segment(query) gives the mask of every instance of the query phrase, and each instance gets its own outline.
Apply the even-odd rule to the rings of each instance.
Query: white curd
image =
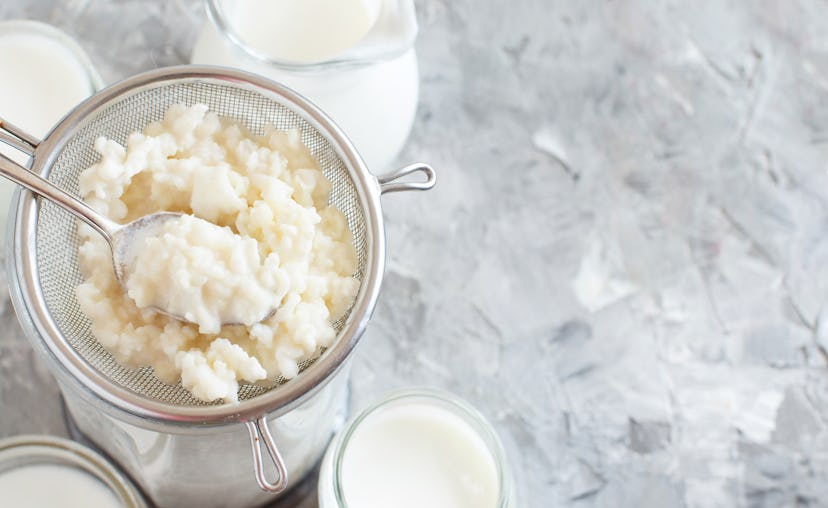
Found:
[[[226,229],[202,231],[197,222],[185,220],[152,246],[135,273],[143,272],[128,296],[116,281],[108,245],[102,237],[81,223],[80,265],[86,280],[75,290],[82,310],[90,318],[94,335],[124,366],[152,366],[159,379],[173,383],[179,380],[197,399],[236,401],[239,383],[297,376],[300,363],[331,344],[336,336],[331,323],[347,310],[359,284],[355,278],[356,256],[344,214],[327,204],[330,184],[301,140],[299,132],[269,130],[257,137],[232,122],[221,119],[203,105],[174,105],[163,119],[130,136],[126,147],[101,137],[95,143],[101,161],[80,173],[79,189],[86,202],[112,219],[122,223],[163,210],[187,213]],[[203,317],[237,298],[239,305],[269,306],[278,299],[278,311],[269,319],[252,325],[215,327],[215,316],[201,327],[170,318],[142,306],[160,299],[172,300],[182,309],[189,307]],[[154,255],[172,245],[183,249],[166,259]],[[164,287],[165,276],[181,279]],[[272,291],[262,302],[250,302]]]
[[[198,324],[200,333],[219,333],[222,323],[233,323],[251,325],[260,321],[272,310],[276,308],[286,292],[289,282],[287,272],[279,266],[279,256],[271,252],[264,261],[260,259],[257,240],[236,234],[228,227],[222,227],[186,214],[180,218],[166,221],[160,231],[146,238],[132,255],[127,270],[128,277],[126,283],[128,294],[140,308],[153,306]]]
[[[107,486],[91,475],[79,469],[70,466],[49,464],[32,464],[0,472],[0,499],[2,506],[49,508],[118,508],[124,506]]]

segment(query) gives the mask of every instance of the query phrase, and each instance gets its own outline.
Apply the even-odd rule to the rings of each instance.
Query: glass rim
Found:
[[[90,95],[104,87],[104,82],[88,55],[75,39],[54,25],[36,20],[24,19],[10,19],[8,20],[0,20],[0,36],[17,33],[42,35],[58,42],[75,57],[77,63],[82,66],[90,84]]]
[[[408,46],[398,48],[393,51],[368,57],[347,57],[343,58],[341,54],[327,60],[307,62],[299,62],[275,58],[267,53],[258,50],[244,41],[238,32],[232,26],[221,4],[223,0],[204,0],[205,7],[208,19],[215,27],[221,36],[235,47],[259,63],[290,71],[307,72],[321,71],[331,69],[337,69],[360,68],[381,61],[390,60],[402,55],[408,50]]]
[[[336,439],[332,467],[333,494],[338,508],[349,508],[345,495],[342,480],[342,463],[349,443],[354,433],[364,421],[383,408],[407,399],[424,401],[450,411],[455,415],[461,417],[482,440],[491,456],[496,468],[498,481],[498,498],[496,508],[504,508],[509,506],[513,487],[505,450],[497,433],[492,425],[479,410],[460,397],[446,390],[429,387],[414,387],[395,390],[390,392],[361,412],[345,427]]]
[[[70,440],[47,435],[24,434],[7,438],[0,439],[0,475],[4,472],[36,465],[52,465],[76,468],[100,481],[118,500],[126,508],[147,508],[146,502],[135,484],[104,457],[90,448]]]

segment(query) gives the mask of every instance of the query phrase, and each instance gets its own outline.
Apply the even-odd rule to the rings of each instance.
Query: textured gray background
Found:
[[[382,297],[353,368],[354,407],[358,409],[392,387],[424,383],[448,388],[477,405],[493,421],[507,448],[523,507],[755,507],[828,506],[828,307],[824,306],[828,288],[828,4],[823,1],[657,1],[445,0],[418,2],[421,96],[416,125],[400,161],[425,160],[439,170],[439,185],[430,193],[385,196],[389,262]],[[78,39],[108,82],[156,66],[185,62],[203,17],[199,2],[34,0],[0,3],[0,18],[30,17],[54,23]],[[0,340],[0,436],[28,432],[64,433],[54,383],[30,352],[7,305]]]

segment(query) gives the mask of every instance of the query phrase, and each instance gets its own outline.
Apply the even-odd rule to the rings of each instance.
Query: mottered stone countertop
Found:
[[[538,0],[418,0],[420,99],[415,126],[398,162],[427,161],[438,170],[438,186],[430,192],[384,196],[388,266],[378,307],[355,356],[351,377],[352,409],[357,411],[390,389],[414,384],[447,388],[473,403],[492,421],[506,447],[522,507],[779,507],[828,506],[828,66],[828,6],[820,1]],[[0,3],[0,19],[29,18],[50,22],[75,37],[108,83],[149,68],[186,62],[205,13],[195,0],[28,0]],[[0,337],[0,437],[24,433],[66,434],[56,384],[23,338],[6,298]],[[311,492],[293,506],[316,506]]]

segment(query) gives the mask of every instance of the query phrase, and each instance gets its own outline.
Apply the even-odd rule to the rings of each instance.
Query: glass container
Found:
[[[284,84],[308,98],[334,119],[352,141],[370,169],[375,172],[388,170],[407,139],[414,119],[418,100],[418,67],[413,45],[418,31],[413,0],[351,0],[356,3],[372,6],[370,29],[356,42],[322,60],[290,60],[272,55],[253,34],[254,26],[240,12],[243,2],[239,0],[205,0],[208,18],[197,39],[191,58],[192,63],[233,67],[256,73]],[[261,15],[271,16],[299,14],[277,9],[278,5],[291,5],[291,0],[272,3],[274,8]],[[332,20],[307,20],[297,19],[295,23],[309,23],[312,29]],[[359,22],[346,17],[334,22]]]
[[[392,392],[354,418],[331,443],[323,459],[318,486],[319,508],[357,508],[348,503],[349,499],[370,497],[372,488],[384,491],[371,501],[389,503],[388,497],[398,499],[404,495],[412,495],[412,489],[422,494],[446,487],[446,482],[469,483],[457,486],[457,492],[475,492],[491,503],[489,508],[509,508],[515,506],[513,482],[503,447],[495,431],[479,411],[466,402],[449,392],[427,388],[414,388]],[[404,493],[394,491],[397,480],[395,472],[384,475],[397,467],[392,463],[407,459]],[[375,471],[346,471],[346,469],[381,464]],[[432,449],[425,454],[411,453],[411,446]],[[451,464],[447,469],[435,467],[439,461]],[[348,484],[355,481],[362,483],[361,477],[369,483],[357,486]],[[395,432],[406,435],[407,439],[396,439]],[[447,445],[460,447],[443,453]],[[377,454],[377,461],[369,461],[373,453]],[[465,502],[478,504],[465,495]],[[362,448],[355,453],[350,450],[355,446]],[[432,500],[418,499],[421,504]],[[387,430],[396,424],[398,429]]]
[[[0,440],[0,479],[6,474],[26,472],[26,476],[19,475],[14,478],[20,483],[20,490],[17,494],[7,491],[2,494],[3,501],[14,502],[14,495],[31,494],[32,483],[41,483],[43,489],[59,490],[63,494],[72,493],[82,496],[85,492],[89,495],[88,499],[76,499],[66,500],[67,506],[81,506],[96,499],[99,501],[111,499],[113,503],[128,508],[147,508],[146,504],[140,493],[130,481],[108,461],[95,452],[75,442],[50,436],[24,435]],[[33,479],[28,476],[36,474],[40,478]]]

